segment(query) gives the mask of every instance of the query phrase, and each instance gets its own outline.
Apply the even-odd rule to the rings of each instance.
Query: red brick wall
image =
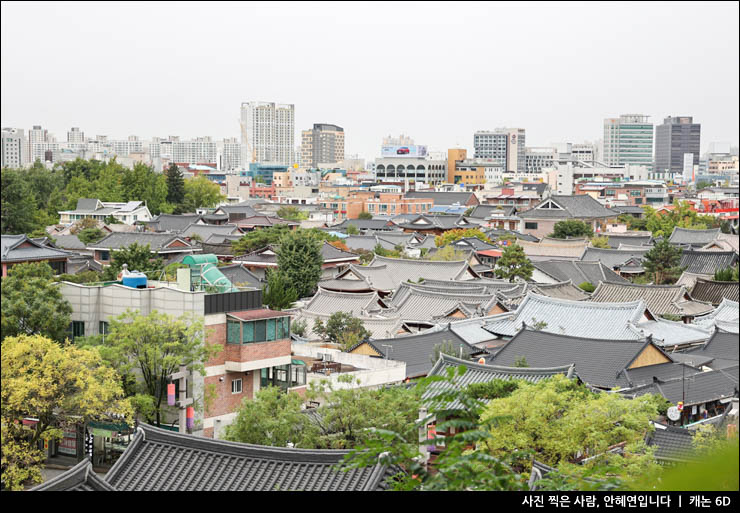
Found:
[[[253,374],[260,370],[248,371],[248,375],[243,372],[228,372],[220,376],[212,376],[204,378],[206,389],[214,388],[216,392],[211,403],[204,416],[211,417],[227,414],[238,410],[243,399],[253,399],[254,394],[253,391],[254,378]],[[232,380],[242,378],[242,392],[237,394],[232,394]],[[220,378],[225,378],[221,382]]]
[[[205,366],[223,365],[226,361],[245,362],[273,358],[281,356],[289,356],[291,353],[291,344],[290,339],[283,339],[274,341],[253,343],[239,345],[226,343],[226,324],[220,324],[207,327],[211,331],[206,342],[211,345],[221,345],[224,349],[217,355],[206,362]]]

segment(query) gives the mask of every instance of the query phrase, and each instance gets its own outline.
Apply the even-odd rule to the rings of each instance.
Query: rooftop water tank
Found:
[[[147,278],[145,274],[137,271],[132,272],[126,273],[122,276],[122,284],[129,287],[136,288],[147,288]]]

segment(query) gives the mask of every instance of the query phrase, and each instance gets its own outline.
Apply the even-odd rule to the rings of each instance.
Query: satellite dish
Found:
[[[667,415],[670,420],[675,421],[679,420],[681,416],[681,414],[679,410],[676,406],[671,406],[667,411]]]

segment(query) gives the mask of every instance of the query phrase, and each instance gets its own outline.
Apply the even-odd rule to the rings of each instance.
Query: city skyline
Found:
[[[602,135],[602,119],[639,111],[656,124],[667,116],[691,116],[702,125],[702,154],[713,140],[738,144],[738,56],[737,3],[679,4],[667,11],[658,4],[639,5],[583,4],[433,4],[422,10],[408,4],[333,4],[331,18],[316,4],[291,5],[287,13],[275,4],[218,5],[206,11],[191,3],[181,6],[182,19],[200,20],[201,38],[166,37],[167,6],[147,4],[146,17],[132,4],[119,4],[116,17],[106,16],[105,28],[93,22],[107,7],[91,4],[22,4],[2,3],[2,126],[25,128],[40,124],[59,137],[75,125],[90,135],[103,134],[120,140],[134,134],[144,139],[176,135],[187,138],[209,135],[217,140],[239,136],[239,104],[256,101],[295,104],[295,138],[315,123],[330,123],[344,127],[347,138],[345,152],[375,159],[384,135],[405,133],[435,152],[458,146],[473,150],[473,132],[505,126],[526,128],[528,145],[537,147],[559,142],[597,141]],[[88,66],[72,66],[69,59],[48,59],[50,48],[26,34],[39,33],[85,52],[77,61]],[[302,41],[311,39],[311,52],[328,58],[327,67],[315,67],[302,56]],[[523,20],[517,32],[505,24],[490,32],[491,23],[506,17]],[[671,39],[671,45],[657,44],[654,33],[695,34]],[[79,31],[65,31],[65,20],[83,25]],[[234,24],[249,18],[248,31],[237,31]],[[278,20],[284,37],[270,35]],[[356,37],[363,32],[367,35],[383,33],[383,38]],[[458,16],[444,16],[451,8]],[[39,58],[44,66],[31,66]],[[201,74],[208,80],[191,80]]]

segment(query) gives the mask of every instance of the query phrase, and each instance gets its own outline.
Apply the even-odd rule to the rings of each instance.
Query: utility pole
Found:
[[[193,398],[186,398],[187,392],[187,370],[185,365],[181,363],[179,372],[171,374],[169,377],[172,381],[179,380],[179,399],[176,403],[179,409],[179,433],[187,433],[187,419],[186,414],[187,406],[193,403]]]

